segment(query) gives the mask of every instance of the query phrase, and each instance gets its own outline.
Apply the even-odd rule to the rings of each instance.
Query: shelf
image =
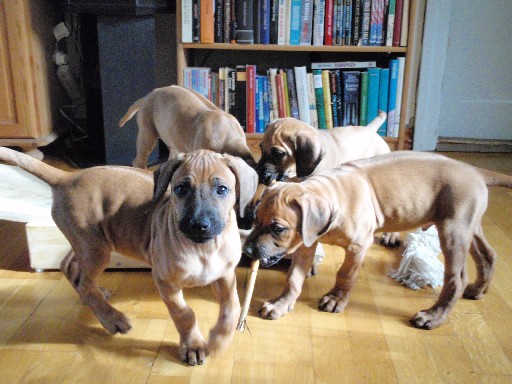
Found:
[[[209,44],[197,43],[182,43],[181,46],[185,49],[223,50],[242,51],[280,51],[303,52],[331,52],[335,53],[342,52],[367,53],[407,53],[407,47],[368,46],[315,46],[279,45],[271,44],[267,45],[259,44],[242,44],[220,43]]]

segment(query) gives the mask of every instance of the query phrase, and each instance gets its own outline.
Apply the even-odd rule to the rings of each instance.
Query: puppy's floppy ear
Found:
[[[167,190],[173,174],[175,171],[183,161],[184,157],[184,153],[180,153],[174,158],[163,163],[155,170],[154,175],[154,192],[153,196],[152,203],[153,204],[159,201],[163,196]]]
[[[323,151],[319,143],[319,141],[312,132],[306,131],[301,131],[299,135],[298,133],[292,140],[295,147],[296,172],[298,177],[302,178],[311,175],[314,171],[324,155]]]
[[[225,154],[224,156],[227,165],[231,170],[235,176],[237,181],[236,190],[237,199],[240,217],[244,218],[247,206],[252,200],[256,192],[258,184],[258,176],[255,170],[244,161],[241,158]]]
[[[309,194],[303,194],[295,199],[295,201],[299,206],[302,212],[302,218],[301,229],[303,241],[306,247],[310,247],[320,237],[327,232],[334,221],[334,212],[333,208],[326,199]]]

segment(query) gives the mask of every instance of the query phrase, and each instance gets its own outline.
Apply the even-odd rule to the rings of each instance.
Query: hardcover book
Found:
[[[322,70],[322,86],[323,92],[324,106],[326,126],[327,129],[333,128],[332,112],[332,108],[330,88],[329,70]]]
[[[339,77],[339,70],[329,70],[329,82],[331,98],[331,103],[332,123],[334,127],[342,126],[342,115],[338,113],[341,112],[338,106],[341,102],[340,93],[336,79],[336,72],[338,72],[338,79]]]
[[[214,43],[215,28],[214,11],[214,0],[200,0],[200,43]]]
[[[246,94],[246,65],[236,65],[236,79],[235,106],[235,111],[234,115],[237,119],[245,132],[247,132],[247,128],[246,115],[247,111]]]
[[[192,0],[182,0],[181,20],[182,24],[182,43],[192,43]]]
[[[389,85],[389,78],[390,72],[389,68],[381,68],[380,73],[379,86],[378,109],[377,110],[387,112],[388,105]],[[382,136],[387,136],[387,122],[385,121],[378,129],[377,133]]]
[[[371,10],[372,4],[371,0],[363,0],[362,7],[362,16],[361,39],[361,46],[369,46],[370,38],[370,28]]]
[[[236,3],[236,42],[242,44],[250,44],[254,43],[254,8],[253,10],[254,5],[253,0],[237,0]]]
[[[255,133],[256,131],[256,80],[256,65],[246,65],[246,133]]]
[[[291,0],[290,21],[290,27],[289,31],[290,35],[290,39],[289,44],[292,45],[300,45],[301,26],[302,0]]]
[[[377,117],[378,113],[378,102],[379,90],[380,72],[380,68],[368,68],[368,92],[367,115],[367,122],[371,122],[375,118]]]
[[[298,67],[294,67],[295,82],[296,86],[297,100],[299,115],[299,119],[307,124],[311,124],[310,118],[309,105],[308,95],[307,74],[306,66],[302,66]]]
[[[327,129],[326,123],[324,102],[323,89],[322,70],[313,70],[313,77],[315,92],[316,106],[318,118],[318,129]]]
[[[300,25],[300,45],[312,45],[313,27],[313,0],[302,0],[301,18]]]
[[[360,79],[360,105],[359,124],[363,126],[367,125],[367,114],[368,92],[368,72],[361,72]]]
[[[300,120],[299,113],[298,101],[297,90],[296,86],[294,70],[292,69],[286,69],[286,75],[288,90],[288,96],[290,111],[290,116]]]
[[[385,45],[388,46],[392,46],[393,44],[393,35],[395,16],[395,12],[396,0],[389,0],[388,12],[387,21],[386,34]]]
[[[396,108],[396,96],[398,81],[398,68],[399,66],[398,59],[392,59],[389,64],[390,70],[389,90],[388,101],[387,129],[387,137],[393,137],[394,133],[395,110]]]
[[[322,46],[324,43],[325,16],[325,0],[314,0],[314,6],[313,27],[313,31],[312,44],[316,46]]]
[[[396,96],[395,117],[393,127],[393,137],[398,137],[400,121],[401,117],[401,105],[403,88],[403,84],[405,64],[405,57],[398,57],[398,74],[397,85]]]
[[[198,0],[192,0],[192,36],[193,42],[200,42],[201,37],[200,32],[200,1]]]
[[[342,71],[343,81],[343,126],[353,125],[355,126],[359,125],[359,104],[360,82],[360,71]]]
[[[400,44],[401,29],[402,23],[403,1],[405,0],[396,0],[395,3],[395,11],[394,24],[393,35],[392,46],[398,47]]]
[[[337,0],[325,0],[325,16],[324,41],[324,45],[328,46],[333,45],[333,34],[334,12],[334,2]]]
[[[376,61],[345,61],[341,62],[328,62],[312,63],[311,66],[312,69],[348,69],[363,68],[367,68],[376,67]]]
[[[310,125],[314,127],[314,128],[318,128],[318,116],[316,104],[316,97],[314,81],[314,77],[313,73],[307,73],[308,100],[309,104],[310,121]]]

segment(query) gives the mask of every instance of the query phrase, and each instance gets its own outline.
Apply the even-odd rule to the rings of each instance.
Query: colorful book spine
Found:
[[[312,44],[316,46],[322,46],[324,43],[325,16],[325,0],[314,0],[314,6],[313,27],[313,31]]]
[[[214,0],[214,8],[215,6],[214,15],[214,26],[215,24],[214,33],[214,43],[222,43],[224,38],[224,6],[223,1]]]
[[[337,127],[342,125],[342,116],[339,114],[338,103],[340,100],[338,98],[339,94],[338,85],[336,81],[336,72],[340,70],[330,70],[329,73],[329,82],[331,98],[331,105],[332,121],[333,127]]]
[[[395,7],[395,16],[393,34],[392,46],[396,47],[400,46],[400,42],[401,30],[402,22],[403,4],[404,0],[396,0]]]
[[[287,116],[286,113],[286,106],[285,93],[284,89],[285,89],[283,81],[283,75],[280,71],[279,73],[277,73],[275,78],[276,82],[276,86],[278,103],[278,116],[279,118],[283,118]]]
[[[371,10],[370,29],[370,35],[369,46],[380,46],[382,41],[382,27],[384,12],[384,0],[372,0]]]
[[[253,10],[254,14],[253,18],[254,22],[253,29],[254,27],[253,36],[254,40],[253,43],[256,44],[261,44],[261,39],[262,21],[263,3],[262,5],[263,0],[253,0],[254,8]]]
[[[381,68],[380,73],[379,86],[378,109],[380,111],[387,112],[388,105],[389,91],[389,84],[390,72],[389,68]],[[387,122],[385,121],[379,128],[377,132],[380,136],[387,136]]]
[[[254,4],[253,0],[236,0],[236,42],[240,44],[250,44],[254,43],[254,14],[253,10]]]
[[[353,0],[353,11],[352,28],[353,32],[352,39],[352,46],[356,46],[360,45],[361,41],[360,39],[361,37],[361,30],[362,4],[362,0]]]
[[[226,71],[227,90],[226,101],[226,112],[236,117],[236,68],[226,67],[225,71]]]
[[[391,59],[389,66],[390,72],[389,89],[388,104],[387,127],[387,137],[393,137],[394,133],[394,126],[396,107],[396,96],[398,81],[398,74],[399,64],[398,59]]]
[[[270,44],[278,44],[278,31],[279,9],[279,0],[271,0],[271,6],[270,27]]]
[[[261,28],[260,43],[266,45],[270,44],[270,40],[271,14],[272,11],[271,6],[271,0],[262,0],[262,13]]]
[[[290,116],[297,119],[300,119],[299,114],[298,100],[297,93],[294,70],[292,69],[286,69],[286,74],[288,93],[288,99],[290,110]]]
[[[343,4],[343,0],[336,0],[334,14],[335,12],[334,19],[333,41],[333,45],[343,45],[342,42],[344,42],[343,37],[343,19],[344,13]]]
[[[219,101],[218,107],[222,110],[226,111],[226,89],[227,85],[226,78],[226,68],[224,67],[220,67],[219,70],[218,74],[219,82],[219,97],[218,101]]]
[[[214,34],[215,36],[215,20],[214,16],[215,12],[215,5],[214,0],[200,0],[200,43],[214,43],[215,41]]]
[[[362,9],[362,16],[361,39],[361,46],[369,46],[370,36],[370,24],[371,14],[372,0],[363,0]]]
[[[192,43],[192,0],[182,0],[182,8],[181,13],[182,33],[181,37],[182,43]]]
[[[256,65],[246,65],[246,133],[255,133],[256,129]]]
[[[380,68],[368,68],[368,92],[367,115],[367,122],[371,122],[375,118],[377,117],[378,113],[378,102],[379,88],[380,72]]]
[[[352,0],[345,0],[344,3],[344,38],[344,45],[351,45],[352,43],[352,22],[353,8],[353,4]]]
[[[310,125],[314,127],[314,128],[318,128],[318,116],[316,104],[316,96],[314,82],[314,77],[313,73],[307,73],[308,102],[310,104],[308,105],[310,117]]]
[[[351,125],[355,126],[359,125],[359,114],[360,80],[360,71],[343,71],[343,125],[346,126]]]
[[[318,118],[318,129],[327,129],[326,122],[325,111],[323,91],[322,70],[313,70],[313,77],[315,92],[316,106]]]
[[[272,116],[270,117],[270,121],[273,121],[272,120],[280,117],[279,113],[278,96],[277,86],[276,82],[277,68],[271,68],[267,71],[269,72],[270,86],[271,102],[272,106],[271,111],[272,109]]]
[[[263,124],[259,126],[259,133],[263,133],[266,127],[270,122],[271,101],[270,90],[270,84],[268,76],[261,76],[261,85],[263,96]]]
[[[302,0],[291,0],[290,19],[290,27],[289,31],[290,35],[290,39],[289,44],[292,45],[300,45],[301,24]]]
[[[360,107],[359,120],[359,124],[365,126],[367,125],[367,114],[368,92],[368,72],[361,72],[360,81]]]
[[[193,42],[200,42],[201,37],[200,32],[200,1],[198,0],[192,0],[192,36]]]
[[[258,133],[263,133],[265,129],[265,90],[263,85],[267,83],[266,76],[258,75],[256,83],[256,87],[257,93],[256,91],[257,99],[256,97],[257,122],[255,132]],[[267,103],[268,101],[268,89],[267,91]]]
[[[322,70],[322,83],[325,112],[326,128],[329,129],[333,128],[332,111],[331,95],[330,90],[329,70]]]
[[[235,112],[234,116],[239,122],[245,133],[247,130],[246,113],[247,113],[246,109],[247,105],[246,98],[246,65],[236,65],[236,81],[235,104]]]
[[[278,0],[278,29],[277,44],[280,45],[284,45],[286,41],[286,29],[287,25],[286,20],[289,19],[289,15],[287,11],[287,0]]]
[[[314,0],[302,0],[301,18],[300,25],[300,45],[312,45],[313,27],[313,10]]]
[[[376,61],[345,61],[341,62],[328,62],[312,63],[311,66],[312,69],[331,69],[329,70],[336,69],[348,69],[365,68],[376,67]]]
[[[226,43],[230,43],[231,39],[230,32],[232,19],[231,21],[231,4],[232,0],[225,0],[221,2],[223,5],[223,42]]]
[[[334,9],[334,2],[337,0],[325,0],[325,17],[324,40],[324,45],[328,46],[333,45],[333,35]]]
[[[298,67],[294,67],[295,82],[296,86],[297,100],[299,115],[299,119],[307,124],[311,124],[309,108],[308,90],[307,77],[307,73],[306,66],[302,66]]]
[[[386,46],[392,46],[393,44],[393,34],[395,18],[395,14],[396,0],[389,0],[389,4],[388,8],[387,19],[386,36],[385,43]]]
[[[400,122],[402,110],[401,109],[403,89],[403,85],[405,65],[405,57],[399,57],[398,60],[399,65],[398,66],[398,75],[397,84],[396,99],[395,114],[395,118],[393,126],[393,137],[398,137],[399,131]]]

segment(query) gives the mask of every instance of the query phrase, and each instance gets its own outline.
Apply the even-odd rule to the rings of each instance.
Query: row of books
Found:
[[[182,43],[198,42],[203,43],[226,43],[296,45],[401,46],[407,46],[409,7],[410,0],[182,0]]]
[[[188,67],[184,69],[184,86],[198,91],[222,109],[236,117],[246,133],[263,133],[267,125],[276,118],[293,117],[320,129],[351,125],[366,125],[376,117],[380,109],[388,113],[387,121],[377,130],[380,136],[398,137],[405,61],[404,56],[389,61],[389,67],[383,68],[376,67],[376,61],[360,62],[312,63],[310,73],[305,66],[299,66],[289,69],[270,68],[263,74],[258,73],[256,65],[238,65],[234,67],[220,67],[217,73],[206,67]]]

